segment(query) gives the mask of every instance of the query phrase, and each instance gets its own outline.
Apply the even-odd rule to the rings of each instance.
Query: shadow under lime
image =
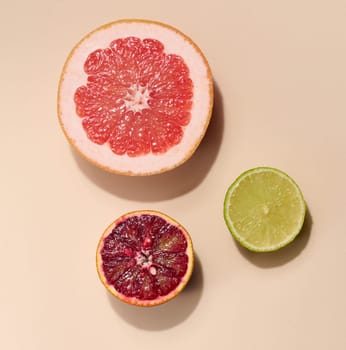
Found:
[[[281,266],[288,263],[300,255],[306,247],[310,238],[313,224],[313,220],[309,208],[307,208],[304,223],[301,231],[295,239],[290,243],[286,246],[276,251],[270,252],[253,252],[247,249],[242,246],[236,241],[236,245],[240,253],[248,260],[255,265],[262,268],[272,268]]]

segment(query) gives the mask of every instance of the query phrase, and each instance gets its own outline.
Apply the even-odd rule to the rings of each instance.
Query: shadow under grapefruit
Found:
[[[131,177],[109,173],[96,167],[85,160],[71,148],[76,163],[85,176],[102,189],[117,196],[128,199],[146,202],[169,199],[177,197],[192,190],[200,184],[207,175],[214,163],[218,154],[222,141],[224,120],[223,103],[221,92],[217,85],[214,82],[214,106],[211,120],[205,136],[193,156],[186,162],[175,169],[165,173],[146,177]]]

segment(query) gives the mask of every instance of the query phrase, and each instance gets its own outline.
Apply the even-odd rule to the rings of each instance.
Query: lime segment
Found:
[[[224,201],[224,218],[228,228],[235,239],[243,246],[253,251],[262,252],[274,251],[283,247],[289,243],[298,235],[302,228],[305,219],[306,207],[302,193],[295,181],[282,171],[274,168],[266,167],[258,167],[247,171],[243,173],[231,184],[226,193]]]

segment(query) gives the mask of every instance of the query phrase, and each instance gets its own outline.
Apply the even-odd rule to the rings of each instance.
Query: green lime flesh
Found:
[[[247,171],[243,173],[231,184],[226,193],[224,203],[224,218],[228,228],[235,239],[243,246],[253,251],[260,252],[267,252],[277,250],[285,246],[292,241],[298,235],[302,228],[304,222],[306,211],[306,205],[301,191],[295,181],[282,171],[274,168],[266,167],[258,167]]]

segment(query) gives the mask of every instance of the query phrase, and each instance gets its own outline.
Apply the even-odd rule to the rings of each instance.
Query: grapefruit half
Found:
[[[94,164],[110,172],[128,175],[150,175],[164,172],[174,168],[188,160],[197,148],[206,132],[212,113],[213,99],[213,85],[210,67],[205,57],[197,45],[188,37],[178,30],[165,24],[147,20],[120,20],[100,27],[88,34],[73,48],[66,61],[61,74],[58,91],[58,115],[63,131],[71,145],[83,156]]]
[[[143,211],[136,211],[125,214],[113,222],[104,232],[101,237],[97,248],[96,259],[97,272],[102,283],[110,293],[119,299],[129,304],[140,306],[154,306],[167,302],[179,294],[187,284],[193,271],[194,257],[191,238],[185,228],[172,218],[158,211],[147,210]]]

